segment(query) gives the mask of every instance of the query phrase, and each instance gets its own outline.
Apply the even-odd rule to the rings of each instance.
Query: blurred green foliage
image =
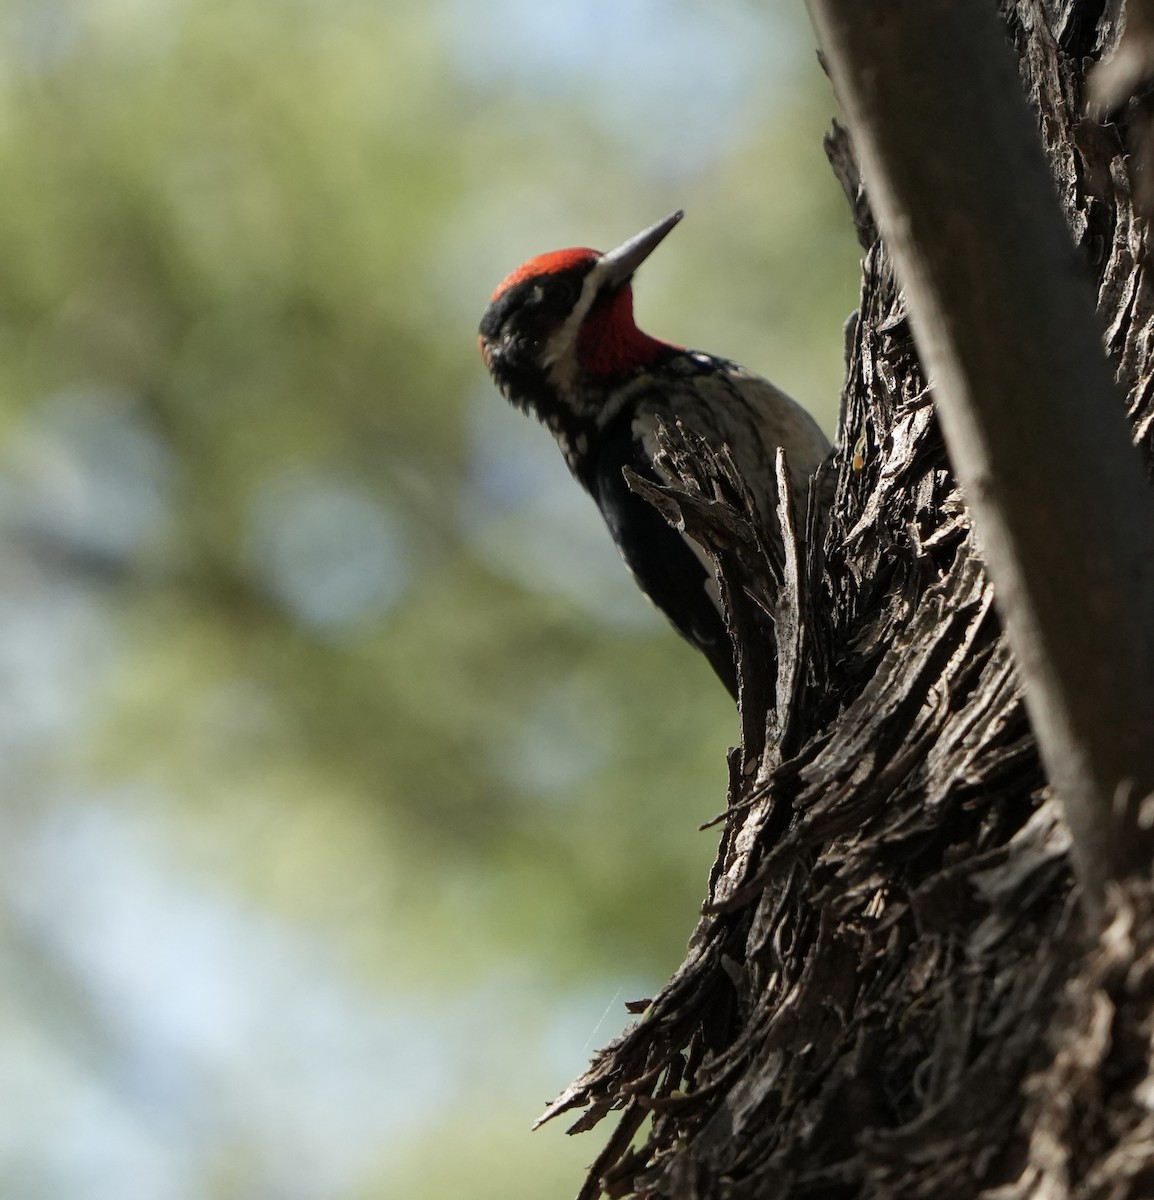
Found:
[[[552,87],[481,56],[463,6],[321,0],[12,0],[0,12],[0,392],[8,606],[53,613],[61,597],[82,597],[46,635],[58,646],[104,644],[102,654],[45,666],[78,711],[10,749],[8,837],[35,840],[61,787],[81,812],[93,796],[127,823],[146,822],[165,871],[330,946],[370,996],[426,997],[434,1008],[513,974],[520,1001],[476,1002],[495,1048],[452,1075],[456,1115],[323,1195],[455,1196],[472,1173],[505,1170],[504,1197],[523,1157],[527,1196],[554,1192],[540,1148],[520,1138],[544,1087],[560,1088],[594,1047],[528,1027],[596,987],[593,1019],[619,987],[653,988],[677,962],[695,918],[715,840],[694,830],[722,806],[734,714],[708,668],[646,610],[548,440],[491,392],[475,353],[475,325],[493,284],[526,256],[560,244],[612,244],[678,205],[690,215],[638,282],[639,320],[657,334],[747,361],[805,400],[832,431],[841,371],[841,322],[856,302],[855,246],[819,145],[831,105],[795,16],[727,8],[768,45],[743,45],[742,124],[719,108],[723,134],[680,152],[664,126],[646,129],[644,95],[593,71]],[[259,1173],[237,1133],[236,1154],[182,1195],[247,1195]],[[82,966],[70,961],[43,986],[81,996],[67,1021],[101,1025]],[[637,20],[702,21],[708,5],[642,5]],[[539,1039],[571,1048],[529,1070]],[[486,14],[490,26],[527,11],[510,2]],[[599,1044],[620,1026],[623,995]],[[575,22],[587,6],[558,6]]]

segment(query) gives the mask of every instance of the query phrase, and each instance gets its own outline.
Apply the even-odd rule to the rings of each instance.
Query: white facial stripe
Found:
[[[593,305],[608,269],[598,262],[590,270],[585,277],[580,295],[569,315],[550,337],[545,347],[542,362],[555,386],[565,388],[572,384],[577,367],[576,355],[573,353],[580,328]]]

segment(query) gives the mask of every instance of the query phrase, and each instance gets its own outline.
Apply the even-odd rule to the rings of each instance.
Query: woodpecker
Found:
[[[594,499],[635,581],[684,638],[701,649],[732,696],[738,695],[734,650],[722,615],[714,568],[704,552],[627,486],[624,468],[659,485],[672,482],[655,461],[657,426],[679,421],[717,450],[726,448],[757,502],[760,517],[770,530],[776,505],[775,455],[784,446],[798,517],[805,513],[810,478],[831,448],[815,421],[802,407],[760,376],[729,360],[668,343],[643,333],[634,322],[631,283],[635,271],[682,218],[679,210],[604,254],[588,248],[565,249],[533,257],[506,277],[494,292],[480,324],[480,353],[498,389],[514,407],[536,416],[552,433],[574,477]]]

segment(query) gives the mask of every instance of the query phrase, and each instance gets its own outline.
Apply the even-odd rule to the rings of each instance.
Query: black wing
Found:
[[[732,643],[714,598],[715,590],[713,576],[687,542],[649,503],[630,490],[622,474],[626,465],[643,478],[661,484],[641,444],[634,438],[630,418],[624,413],[599,433],[595,454],[582,464],[582,481],[595,500],[631,573],[648,598],[664,613],[680,634],[703,652],[723,683],[736,700],[737,682]]]

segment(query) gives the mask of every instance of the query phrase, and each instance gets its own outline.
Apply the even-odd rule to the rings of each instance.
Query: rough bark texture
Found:
[[[732,755],[729,805],[707,904],[682,967],[621,1037],[549,1109],[548,1116],[583,1107],[576,1131],[615,1113],[618,1121],[581,1194],[672,1198],[881,1197],[973,1198],[1150,1197],[1154,1190],[1154,901],[1143,882],[1110,894],[1112,920],[1096,944],[1087,944],[1074,912],[1066,830],[1043,775],[965,509],[951,475],[901,300],[868,212],[845,133],[834,129],[829,155],[851,201],[865,253],[861,308],[852,325],[838,455],[825,482],[835,492],[828,527],[795,533],[785,513],[783,557],[757,523],[733,467],[672,429],[666,451],[684,486],[645,494],[716,554],[740,652],[743,748]],[[1081,117],[1083,70],[1117,39],[1117,13],[1099,0],[1001,0],[1073,235],[1097,280],[1107,347],[1126,390],[1135,438],[1154,462],[1154,304],[1142,223],[1134,216],[1120,130]]]

